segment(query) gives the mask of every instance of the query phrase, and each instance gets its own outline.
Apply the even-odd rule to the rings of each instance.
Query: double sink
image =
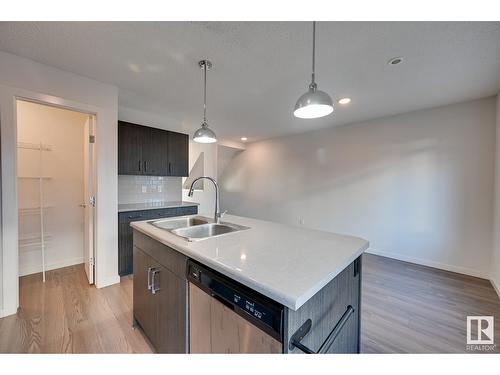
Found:
[[[201,216],[187,216],[183,217],[179,217],[152,221],[150,224],[158,228],[169,232],[189,241],[197,241],[243,230],[249,229],[249,227],[239,225],[225,222],[216,223],[211,219]]]

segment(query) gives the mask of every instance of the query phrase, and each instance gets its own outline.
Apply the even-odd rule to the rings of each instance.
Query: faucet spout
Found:
[[[221,215],[220,211],[219,202],[219,187],[215,179],[212,178],[207,176],[203,176],[195,179],[192,183],[189,190],[188,195],[190,197],[192,197],[194,193],[194,186],[196,182],[202,179],[206,179],[210,181],[214,184],[215,190],[215,205],[214,222],[219,224]]]

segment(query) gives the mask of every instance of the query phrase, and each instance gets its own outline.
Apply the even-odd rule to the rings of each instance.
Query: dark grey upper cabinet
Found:
[[[188,135],[139,125],[121,121],[118,122],[118,173],[124,175],[174,176],[188,176]]]
[[[144,166],[143,173],[145,175],[160,176],[170,176],[168,169],[170,156],[175,159],[178,156],[174,154],[170,155],[168,150],[169,148],[169,139],[172,133],[167,131],[153,128],[145,128],[148,130],[145,134],[143,153]]]
[[[187,134],[176,133],[170,132],[168,140],[168,168],[169,176],[188,176],[188,154],[189,138]]]
[[[119,122],[118,131],[118,166],[119,174],[134,175],[139,175],[143,174],[143,156],[142,154],[144,138],[144,132],[140,126],[123,122]]]

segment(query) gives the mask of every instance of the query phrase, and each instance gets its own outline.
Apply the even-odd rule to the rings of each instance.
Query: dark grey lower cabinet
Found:
[[[158,209],[122,212],[118,214],[118,244],[119,248],[118,265],[119,275],[122,276],[133,273],[133,231],[129,224],[134,221],[150,220],[170,217],[197,214],[198,210],[198,206],[185,206],[183,207],[177,207]]]
[[[150,239],[139,233],[133,235],[136,239],[133,250],[135,268],[133,286],[133,312],[135,323],[139,325],[158,353],[188,353],[187,323],[188,297],[188,284],[184,273],[187,258],[174,250]]]
[[[341,328],[336,338],[326,353],[360,353],[360,318],[361,266],[361,255],[307,302],[296,311],[285,309],[284,325],[285,329],[284,348],[284,353],[303,353],[297,348],[290,348],[290,342],[293,335],[307,320],[311,319],[311,329],[300,342],[316,353],[334,328],[341,320],[344,315],[348,316]],[[349,306],[354,310],[350,314]]]

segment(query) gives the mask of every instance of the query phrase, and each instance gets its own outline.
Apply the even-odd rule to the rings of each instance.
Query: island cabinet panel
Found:
[[[190,314],[190,353],[241,353],[248,354],[252,353],[263,354],[283,353],[283,348],[282,343],[272,337],[239,315],[229,308],[194,285],[190,283],[189,288]]]
[[[123,175],[171,176],[180,176],[184,177],[188,176],[189,171],[188,167],[189,147],[188,135],[126,122],[118,121],[118,174]]]
[[[335,278],[296,311],[285,309],[285,329],[284,346],[285,352],[296,353],[302,353],[300,349],[294,348],[290,349],[289,345],[293,334],[310,318],[312,322],[311,329],[300,342],[310,349],[317,352],[330,333],[350,306],[355,310],[349,317],[327,353],[359,353],[360,336],[360,306],[361,270],[361,256],[347,267]]]
[[[129,224],[132,222],[137,221],[157,219],[178,216],[197,214],[198,210],[197,206],[185,206],[183,207],[176,207],[159,209],[123,212],[118,214],[118,271],[120,276],[124,276],[133,273],[133,258],[132,254],[133,244],[133,231]]]
[[[134,275],[133,290],[133,313],[135,322],[141,327],[155,349],[160,353],[188,353],[187,303],[188,287],[185,272],[187,258],[176,251],[149,238],[138,232],[134,232],[134,262],[136,269]]]

